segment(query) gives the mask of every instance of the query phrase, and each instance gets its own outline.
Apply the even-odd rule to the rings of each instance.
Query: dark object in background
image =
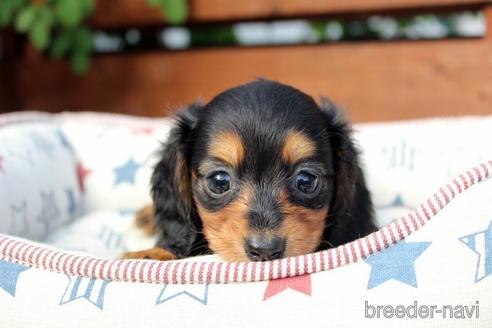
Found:
[[[436,15],[392,16],[371,16],[364,19],[305,19],[251,22],[237,22],[226,24],[181,26],[173,27],[159,27],[95,30],[95,53],[123,53],[131,51],[166,50],[181,50],[197,48],[239,46],[244,47],[294,45],[309,45],[338,42],[359,41],[430,40],[436,40],[452,38],[471,38],[482,37],[485,32],[485,22],[482,12],[459,12]]]

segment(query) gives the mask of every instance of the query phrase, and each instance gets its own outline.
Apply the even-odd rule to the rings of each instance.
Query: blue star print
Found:
[[[67,210],[69,215],[72,216],[75,214],[77,208],[76,206],[74,194],[72,189],[68,188],[66,188],[65,191],[67,196],[68,202],[68,208]]]
[[[186,285],[174,284],[170,284],[164,286],[156,300],[156,306],[170,300],[177,298],[184,295],[204,305],[207,305],[209,284]]]
[[[22,237],[26,237],[28,232],[27,211],[27,205],[25,201],[24,201],[18,206],[14,204],[11,204],[11,219],[9,231],[9,234],[16,236]]]
[[[121,183],[126,182],[132,184],[135,182],[135,175],[140,165],[135,162],[131,157],[126,163],[121,166],[115,167],[114,170],[115,176],[116,174],[116,179],[114,184],[115,186]]]
[[[12,296],[15,297],[17,284],[18,279],[20,274],[24,271],[29,269],[29,267],[22,266],[14,263],[8,262],[4,260],[0,260],[0,287]]]
[[[410,170],[414,170],[415,157],[416,149],[414,146],[407,144],[406,140],[402,139],[400,142],[384,148],[382,150],[383,154],[386,155],[388,162],[388,168],[393,169],[398,168],[402,168]]]
[[[0,154],[0,172],[5,173],[5,170],[3,166],[4,159],[5,161],[4,157]]]
[[[486,277],[492,274],[492,220],[488,226],[485,230],[476,232],[459,238],[459,240],[469,247],[472,251],[478,255],[476,271],[475,276],[475,283],[479,282]]]
[[[406,206],[401,195],[402,194],[397,194],[393,201],[390,203],[386,205],[378,207],[381,209],[391,209],[396,207],[397,208],[406,207],[404,208],[408,208],[410,207]]]
[[[395,199],[391,205],[394,207],[403,207],[405,206],[403,202],[402,198],[400,194],[398,194]]]
[[[52,143],[47,140],[46,138],[34,133],[33,133],[29,135],[31,139],[36,148],[45,153],[50,157],[52,158],[53,156],[53,152],[54,148]]]
[[[35,165],[32,157],[32,151],[29,149],[28,149],[23,152],[15,150],[15,151],[11,149],[7,149],[7,151],[8,155],[12,156],[12,157],[20,159],[26,162],[31,166]]]
[[[71,145],[67,139],[64,133],[59,129],[56,132],[56,134],[60,142],[61,146],[62,146],[68,150],[71,151],[73,150]]]
[[[115,249],[119,248],[122,244],[123,240],[123,236],[122,234],[115,231],[109,227],[105,225],[104,224],[101,228],[97,238],[103,242],[107,249]]]
[[[56,219],[60,217],[60,211],[57,205],[53,190],[48,193],[42,191],[40,192],[41,200],[41,212],[38,218],[38,221],[45,225],[45,229],[46,233],[51,232],[51,223]]]
[[[133,209],[121,209],[117,212],[119,212],[120,216],[125,217],[130,216],[131,214],[131,216],[135,215],[135,212],[137,212]]]
[[[78,299],[85,299],[94,305],[101,310],[103,309],[104,301],[105,294],[107,285],[111,282],[108,280],[101,280],[92,278],[88,278],[79,276],[75,277],[67,275],[69,282],[65,290],[61,300],[60,305],[66,304]]]
[[[373,288],[389,280],[394,279],[414,287],[417,287],[415,264],[416,259],[430,246],[431,242],[408,242],[402,241],[395,245],[394,245],[383,251],[367,258],[365,261],[371,265],[371,270],[368,285],[368,289]]]

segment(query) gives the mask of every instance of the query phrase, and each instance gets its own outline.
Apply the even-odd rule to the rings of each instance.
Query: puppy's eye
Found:
[[[222,171],[217,171],[208,176],[206,180],[207,182],[207,186],[210,191],[215,194],[222,194],[226,192],[230,189],[231,179],[230,175],[226,172]]]
[[[309,194],[313,193],[316,189],[318,184],[318,180],[316,176],[312,174],[305,171],[301,171],[295,178],[295,186],[298,190],[302,192],[302,193]]]

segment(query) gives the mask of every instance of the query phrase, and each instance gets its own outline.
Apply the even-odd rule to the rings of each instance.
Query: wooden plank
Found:
[[[398,10],[412,8],[422,8],[456,6],[474,6],[483,4],[489,1],[463,0],[351,0],[336,1],[308,0],[255,0],[241,1],[219,0],[191,0],[191,18],[197,20],[203,20],[212,21],[234,19],[245,19],[258,18],[303,16],[308,15],[319,15],[349,13],[372,12],[384,10]]]
[[[0,113],[10,111],[17,109],[15,89],[15,76],[16,78],[12,61],[15,55],[15,35],[11,29],[5,29],[0,32],[0,48],[1,52],[0,57]]]
[[[471,40],[446,40],[433,42],[355,43],[345,43],[330,45],[260,48],[235,48],[213,49],[178,52],[159,52],[136,55],[102,56],[95,58],[90,70],[85,77],[75,77],[66,63],[54,61],[24,63],[18,67],[20,98],[23,109],[31,109],[52,111],[73,110],[85,110],[118,112],[142,115],[162,116],[174,112],[179,105],[186,104],[200,98],[207,100],[226,88],[249,81],[257,77],[265,77],[293,85],[316,97],[326,95],[345,107],[354,121],[364,121],[406,119],[439,115],[492,114],[492,44],[481,39]]]
[[[147,0],[97,0],[95,10],[90,19],[90,24],[95,27],[105,28],[109,28],[152,25],[161,25],[165,23],[165,20],[162,12],[157,8],[153,8],[148,5]]]
[[[225,21],[263,19],[327,15],[336,15],[352,13],[374,12],[392,10],[402,10],[419,8],[423,9],[430,8],[450,7],[475,8],[491,2],[488,0],[360,0],[326,1],[318,0],[248,0],[244,1],[218,0],[190,0],[190,13],[189,21],[193,23],[218,22]],[[158,9],[149,7],[146,0],[98,0],[96,9],[90,21],[94,27],[108,28],[153,25],[162,25],[165,21],[162,12]]]
[[[485,35],[485,37],[490,43],[492,40],[492,4],[488,4],[483,8],[485,19],[485,23],[487,27]]]
[[[14,106],[15,96],[12,89],[12,78],[11,80],[12,75],[10,71],[9,66],[4,63],[0,62],[0,113],[14,110],[15,108]]]

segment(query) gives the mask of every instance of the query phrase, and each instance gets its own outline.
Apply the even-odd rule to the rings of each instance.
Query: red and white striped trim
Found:
[[[464,192],[472,186],[488,179],[492,172],[492,160],[477,166],[458,176],[405,216],[369,235],[335,248],[311,254],[265,262],[239,262],[233,263],[211,262],[178,262],[174,261],[164,262],[145,260],[107,260],[74,255],[59,250],[41,247],[0,234],[0,258],[13,262],[41,269],[78,276],[128,282],[167,283],[177,284],[194,283],[225,283],[262,281],[290,277],[328,270],[359,261],[375,253],[385,249],[405,238],[420,228],[446,206],[458,195]]]

